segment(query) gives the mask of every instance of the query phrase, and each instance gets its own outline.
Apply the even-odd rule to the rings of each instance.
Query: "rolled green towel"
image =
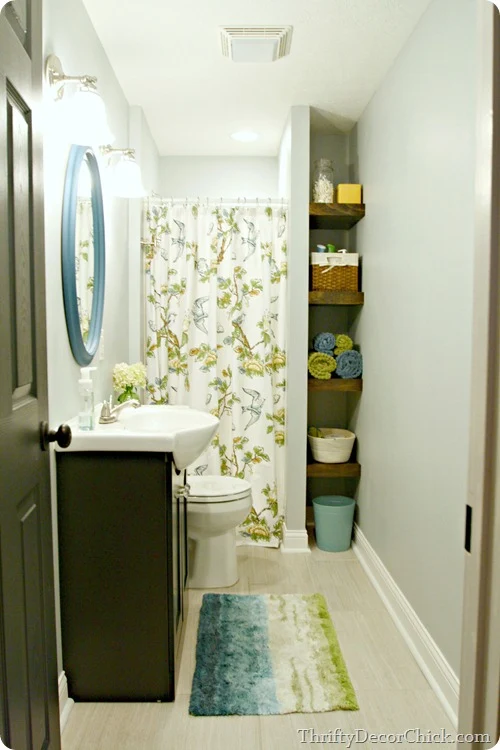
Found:
[[[323,437],[321,430],[318,428],[312,426],[308,428],[308,434],[313,437],[319,438]]]
[[[327,380],[331,378],[331,373],[335,371],[337,365],[335,359],[330,355],[318,352],[314,352],[309,356],[308,365],[309,372],[314,378]]]
[[[336,340],[336,347],[334,350],[334,354],[337,356],[346,351],[353,350],[353,341],[348,335],[344,334],[338,334],[335,336]]]
[[[321,428],[312,427],[308,427],[308,436],[324,439],[326,436]]]

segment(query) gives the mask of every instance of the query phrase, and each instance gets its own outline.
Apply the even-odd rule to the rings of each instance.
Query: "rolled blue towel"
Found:
[[[336,374],[340,377],[346,379],[355,379],[361,377],[363,369],[363,361],[362,356],[357,350],[349,350],[338,355],[337,360],[337,365]]]
[[[335,347],[336,340],[334,334],[329,332],[324,332],[316,335],[313,340],[313,346],[314,350],[318,352],[331,354],[331,353]]]

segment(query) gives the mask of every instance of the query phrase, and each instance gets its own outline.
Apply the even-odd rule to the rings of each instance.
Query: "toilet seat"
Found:
[[[187,499],[188,503],[219,503],[230,502],[248,497],[251,492],[251,486],[249,482],[241,479],[228,476],[187,476],[187,483],[190,487],[189,491],[189,495]]]

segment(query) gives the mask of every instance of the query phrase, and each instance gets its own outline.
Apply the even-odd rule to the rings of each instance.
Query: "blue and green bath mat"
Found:
[[[243,715],[262,715],[341,710],[358,710],[356,696],[347,671],[324,597],[320,594],[306,595],[258,595],[204,594],[201,608],[196,655],[196,665],[189,708],[190,714],[198,716]]]

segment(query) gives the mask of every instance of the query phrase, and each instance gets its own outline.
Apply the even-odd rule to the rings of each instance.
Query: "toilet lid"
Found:
[[[190,476],[187,477],[187,482],[190,487],[189,493],[188,502],[206,503],[223,502],[240,499],[249,495],[251,491],[250,483],[241,479],[228,476]]]

